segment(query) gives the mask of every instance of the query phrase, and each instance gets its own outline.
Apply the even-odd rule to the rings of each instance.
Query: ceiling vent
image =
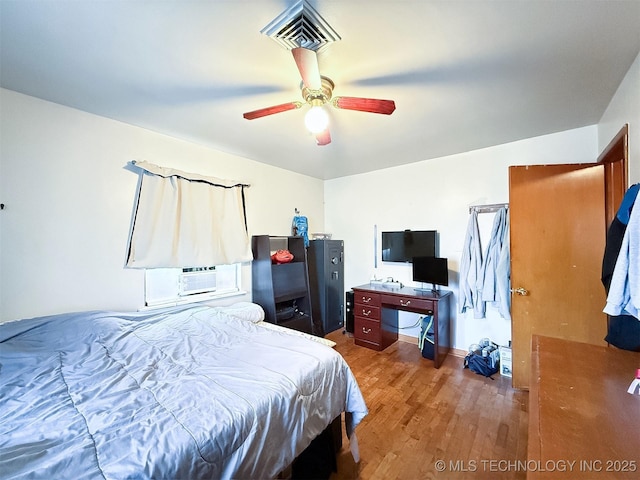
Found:
[[[301,0],[283,12],[262,29],[261,33],[267,35],[281,45],[290,50],[297,47],[303,47],[317,52],[330,43],[340,40],[341,38],[332,28],[306,0]]]

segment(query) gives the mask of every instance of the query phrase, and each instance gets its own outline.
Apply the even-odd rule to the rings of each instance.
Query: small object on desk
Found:
[[[385,287],[393,289],[396,288],[398,289],[403,288],[403,284],[401,282],[397,281],[396,281],[391,278],[384,281],[382,285]]]
[[[640,395],[640,369],[636,369],[636,377],[632,382],[629,387],[627,391],[630,394],[636,394],[636,390],[638,395]]]

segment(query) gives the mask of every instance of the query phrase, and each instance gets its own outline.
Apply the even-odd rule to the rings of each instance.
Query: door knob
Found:
[[[519,288],[513,289],[511,289],[511,292],[519,295],[524,296],[528,295],[529,291],[524,288],[520,287]]]

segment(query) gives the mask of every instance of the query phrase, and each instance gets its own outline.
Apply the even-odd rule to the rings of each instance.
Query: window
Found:
[[[241,290],[241,264],[236,264],[189,268],[157,268],[145,270],[145,306],[150,307],[156,307],[176,305],[196,302],[243,294]]]

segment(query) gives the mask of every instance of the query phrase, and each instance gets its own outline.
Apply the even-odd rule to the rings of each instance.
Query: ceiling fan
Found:
[[[332,142],[328,126],[328,115],[324,109],[325,105],[330,103],[334,108],[390,115],[395,109],[395,101],[389,100],[341,96],[333,97],[334,81],[320,74],[316,50],[300,47],[296,47],[291,50],[302,79],[301,91],[304,102],[295,101],[247,112],[242,115],[246,119],[251,120],[278,113],[301,108],[304,104],[309,104],[311,108],[305,117],[305,123],[308,129],[315,134],[317,145],[326,145]]]

